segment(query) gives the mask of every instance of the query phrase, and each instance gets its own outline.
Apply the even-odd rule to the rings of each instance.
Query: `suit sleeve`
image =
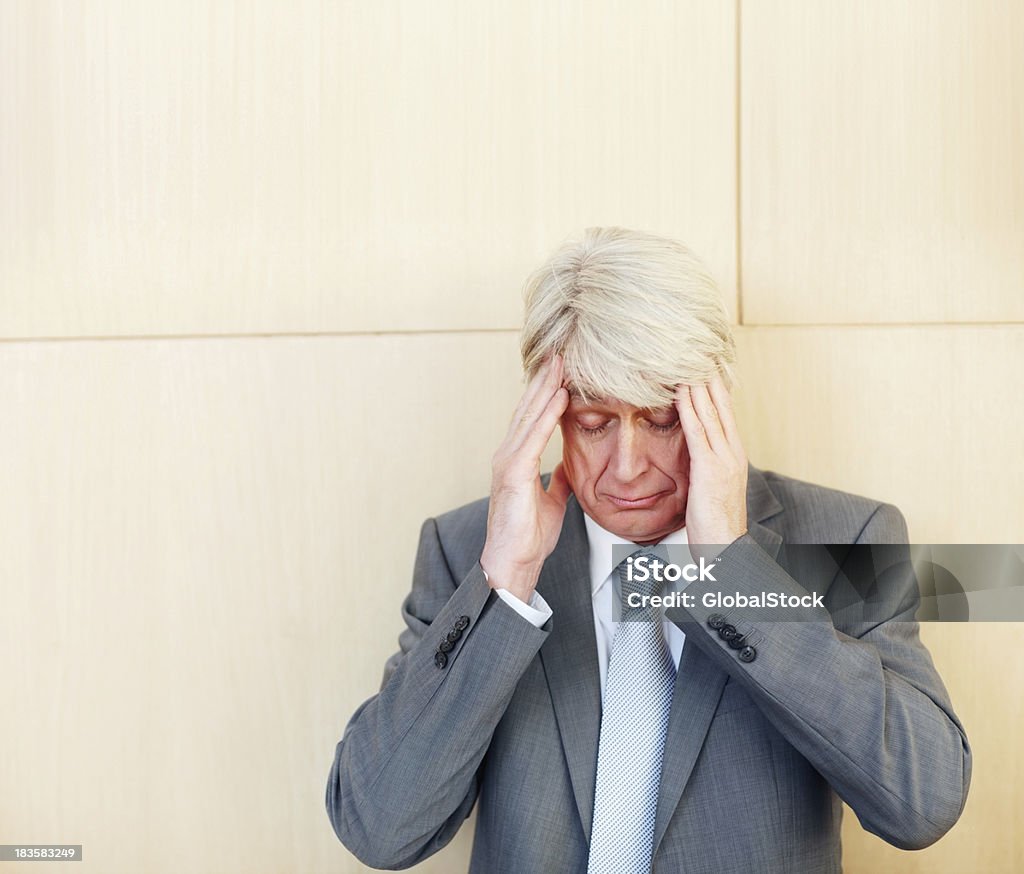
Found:
[[[491,591],[478,561],[460,581],[453,577],[434,519],[422,526],[412,588],[401,609],[406,626],[399,638],[400,651],[387,661],[380,693],[363,703],[350,720],[336,749],[326,789],[326,809],[338,839],[360,860],[373,867],[393,869],[407,868],[445,847],[470,813],[478,793],[478,772],[496,728],[521,677],[549,633],[531,624]]]
[[[777,729],[820,772],[857,815],[864,828],[901,849],[919,849],[936,842],[957,820],[965,803],[971,776],[971,751],[965,734],[913,618],[920,598],[910,562],[905,522],[896,507],[882,504],[864,525],[856,544],[893,544],[867,554],[856,545],[847,552],[831,581],[829,607],[720,609],[702,603],[702,594],[717,592],[755,596],[764,591],[801,596],[809,593],[747,534],[723,551],[714,583],[692,584],[686,592],[697,595],[695,607],[686,610],[687,644],[692,640],[742,685]],[[753,652],[730,647],[714,627],[724,621],[733,626]]]

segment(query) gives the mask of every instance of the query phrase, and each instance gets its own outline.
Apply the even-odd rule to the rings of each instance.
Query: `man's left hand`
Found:
[[[688,495],[685,524],[692,555],[707,552],[706,558],[711,558],[747,531],[746,495],[747,459],[737,430],[729,393],[719,375],[706,385],[679,385],[676,392],[675,403],[683,429],[690,459]]]

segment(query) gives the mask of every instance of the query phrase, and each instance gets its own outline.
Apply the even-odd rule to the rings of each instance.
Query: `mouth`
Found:
[[[604,496],[614,505],[622,509],[642,509],[649,508],[653,506],[669,493],[668,491],[662,491],[651,495],[633,499],[609,495]]]

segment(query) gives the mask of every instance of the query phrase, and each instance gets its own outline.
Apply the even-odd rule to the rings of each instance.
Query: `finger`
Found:
[[[565,505],[571,492],[571,487],[566,476],[563,463],[560,462],[555,468],[550,479],[546,493],[556,499],[561,506]]]
[[[544,360],[529,381],[514,410],[508,424],[504,438],[494,453],[494,460],[501,458],[508,459],[512,456],[522,439],[519,433],[524,419],[548,377],[550,370],[555,366],[555,357],[553,356]]]
[[[722,425],[726,438],[734,450],[741,447],[738,430],[733,410],[731,396],[720,375],[716,375],[708,387],[718,413],[718,418]]]
[[[549,357],[543,362],[529,382],[514,411],[511,419],[508,431],[510,435],[514,432],[536,397],[550,376],[553,368],[561,365],[561,356],[555,355]]]
[[[686,442],[687,450],[691,457],[710,452],[711,450],[704,427],[693,405],[689,385],[681,384],[677,387],[676,396],[676,406],[683,429]]]
[[[514,446],[523,443],[524,433],[543,412],[562,384],[562,355],[553,355],[545,364],[543,374],[539,372],[528,388],[517,408],[509,430],[509,435]]]
[[[704,427],[708,442],[714,452],[719,453],[731,450],[727,440],[716,408],[706,384],[689,387],[693,406]]]
[[[516,451],[517,455],[530,459],[535,463],[539,463],[540,456],[547,445],[561,417],[564,413],[569,403],[569,391],[560,385],[555,392],[542,412],[524,432],[524,438],[520,446]]]

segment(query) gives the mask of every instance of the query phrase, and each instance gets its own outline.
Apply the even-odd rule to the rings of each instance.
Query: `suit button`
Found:
[[[440,653],[447,653],[453,650],[455,644],[451,641],[444,637],[440,643],[438,649]]]
[[[726,624],[726,620],[724,616],[718,613],[710,615],[707,619],[707,624],[713,629],[717,630],[721,628]]]
[[[718,629],[718,636],[724,641],[729,642],[737,637],[741,636],[735,627],[729,624],[725,624]]]
[[[738,654],[739,659],[744,662],[747,663],[754,661],[756,657],[756,649],[753,647],[748,645],[743,647]]]
[[[440,669],[444,669],[446,667],[448,659],[445,653],[440,651],[435,653],[434,661],[436,666]]]
[[[470,624],[470,618],[465,615],[460,615],[454,624],[454,628],[460,632],[465,630]]]
[[[738,650],[742,649],[746,645],[744,636],[738,634],[734,637],[726,642],[731,649]]]
[[[462,632],[459,630],[453,628],[446,636],[446,640],[454,644],[461,636]]]

